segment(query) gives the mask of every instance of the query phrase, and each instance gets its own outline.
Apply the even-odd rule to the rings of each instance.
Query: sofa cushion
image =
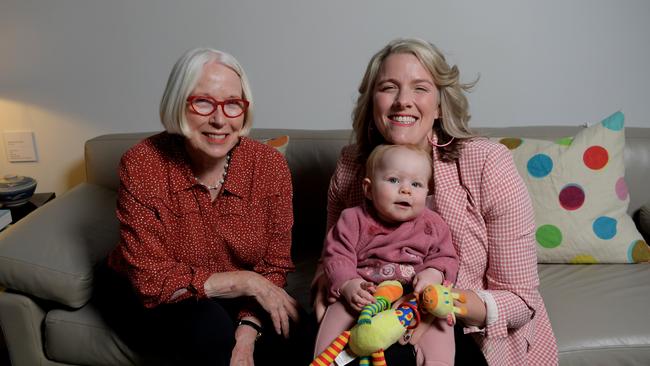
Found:
[[[535,212],[537,228],[535,233],[538,244],[538,258],[541,263],[617,263],[646,261],[650,259],[650,249],[636,229],[632,220],[626,212],[629,204],[629,195],[624,176],[625,170],[623,156],[625,142],[622,112],[617,112],[594,126],[584,129],[574,136],[551,141],[517,138],[502,138],[498,140],[511,149],[516,165],[530,192]]]
[[[152,354],[137,353],[132,351],[107,324],[93,302],[91,302],[79,309],[58,309],[50,311],[46,316],[43,329],[44,347],[48,358],[65,364],[106,366],[121,365],[167,365],[163,358]]]
[[[648,298],[650,291],[650,265],[642,264],[600,264],[577,266],[558,264],[539,264],[540,288],[557,341],[561,364],[570,365],[646,365],[650,359],[650,318],[647,314]]]
[[[48,358],[60,362],[77,365],[131,365],[140,364],[139,357],[126,346],[114,333],[104,321],[94,306],[89,304],[81,308],[70,310],[58,309],[48,312],[45,320],[43,336],[45,352]],[[79,348],[85,351],[79,353]]]
[[[92,293],[93,267],[118,243],[118,224],[115,213],[115,192],[95,185],[84,183],[45,205],[23,219],[0,234],[0,285],[44,299],[54,301],[73,308],[81,307],[89,300]]]

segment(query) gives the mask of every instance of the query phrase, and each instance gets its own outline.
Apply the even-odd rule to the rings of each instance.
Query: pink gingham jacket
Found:
[[[449,163],[442,162],[434,148],[433,165],[435,189],[431,208],[440,214],[450,227],[452,238],[460,263],[456,284],[458,288],[487,290],[497,302],[498,319],[482,329],[473,327],[464,329],[466,333],[472,333],[490,365],[554,365],[558,363],[556,341],[538,287],[539,283],[534,235],[534,216],[528,192],[516,170],[510,152],[502,145],[480,137],[466,142],[460,158],[456,161]],[[363,178],[363,169],[355,160],[357,148],[354,144],[343,148],[334,174],[331,179],[328,197],[328,230],[335,223],[343,209],[360,204],[362,200],[361,182]]]

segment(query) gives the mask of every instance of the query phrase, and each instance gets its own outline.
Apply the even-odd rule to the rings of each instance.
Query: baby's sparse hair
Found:
[[[386,144],[382,144],[375,147],[372,151],[367,160],[366,165],[366,178],[372,179],[374,173],[382,157],[389,151],[401,148],[404,148],[415,152],[422,156],[428,162],[427,166],[430,167],[429,172],[428,178],[431,179],[432,173],[431,166],[432,168],[432,158],[429,152],[426,151],[418,146],[410,144],[400,145]]]

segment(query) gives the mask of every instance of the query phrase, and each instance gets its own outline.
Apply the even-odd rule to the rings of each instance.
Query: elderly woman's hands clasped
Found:
[[[290,319],[297,321],[299,316],[298,313],[298,305],[297,301],[287,294],[285,290],[275,285],[261,275],[251,271],[238,271],[232,272],[215,273],[209,277],[205,284],[205,291],[207,296],[219,298],[235,298],[243,296],[249,296],[255,298],[258,303],[268,312],[273,322],[276,333],[289,337]]]

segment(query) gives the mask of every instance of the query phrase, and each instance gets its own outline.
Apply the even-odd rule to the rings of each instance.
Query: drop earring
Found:
[[[444,147],[449,145],[454,141],[454,137],[452,136],[450,140],[447,142],[443,144],[438,144],[434,141],[432,137],[428,137],[428,140],[431,145],[437,147]]]

